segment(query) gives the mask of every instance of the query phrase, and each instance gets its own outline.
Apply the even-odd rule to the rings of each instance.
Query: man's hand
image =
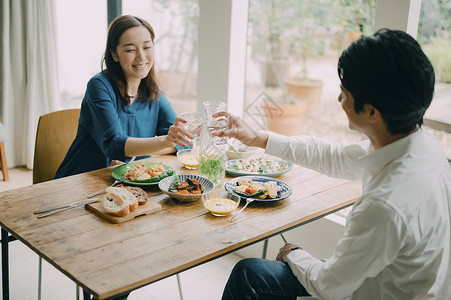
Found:
[[[214,135],[221,137],[226,136],[232,138],[236,138],[244,144],[248,146],[253,146],[262,148],[266,148],[268,137],[268,133],[260,132],[255,131],[250,129],[245,123],[244,119],[234,116],[227,112],[219,112],[215,114],[214,113],[213,117],[218,117],[222,115],[229,115],[229,126],[228,130],[223,130],[215,132]]]
[[[292,244],[290,243],[286,243],[283,247],[279,249],[279,252],[276,257],[276,260],[283,261],[285,261],[287,255],[293,251],[290,249],[297,247],[299,247],[299,245]]]

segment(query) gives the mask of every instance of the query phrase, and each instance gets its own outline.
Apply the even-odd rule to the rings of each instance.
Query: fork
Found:
[[[101,190],[100,190],[93,193],[87,196],[87,198],[91,198],[95,196],[104,192],[105,192],[106,188]],[[108,187],[112,187],[119,183],[121,183],[125,180],[123,179],[117,179],[113,184]]]
[[[247,207],[249,203],[253,202],[256,199],[252,198],[248,198],[247,197],[246,202],[242,209],[238,211],[235,215],[228,219],[228,223],[229,222],[235,221],[234,220],[237,216],[239,214]]]

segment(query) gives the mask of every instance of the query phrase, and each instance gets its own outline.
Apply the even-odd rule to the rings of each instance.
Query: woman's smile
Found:
[[[149,31],[143,26],[136,26],[138,27],[133,27],[127,30],[122,34],[115,52],[113,52],[113,57],[121,66],[127,81],[131,84],[135,82],[137,86],[141,80],[147,76],[153,66],[154,60],[154,46]]]

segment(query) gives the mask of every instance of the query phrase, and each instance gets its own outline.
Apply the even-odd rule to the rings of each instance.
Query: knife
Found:
[[[95,199],[84,200],[86,201],[81,201],[76,203],[58,207],[47,209],[35,211],[34,214],[42,214],[38,216],[38,218],[42,218],[56,213],[70,209],[88,204],[98,201],[98,198],[93,198]]]
[[[87,198],[91,198],[106,191],[106,187],[105,189],[100,190],[93,193],[87,196]],[[121,183],[125,181],[125,179],[119,179],[115,180],[115,182],[111,185],[109,186],[111,187],[115,186],[117,184]]]

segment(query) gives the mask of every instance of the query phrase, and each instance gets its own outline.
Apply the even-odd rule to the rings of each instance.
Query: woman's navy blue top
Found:
[[[86,93],[82,102],[77,134],[62,163],[56,173],[55,178],[59,178],[108,167],[113,159],[128,162],[131,158],[125,157],[124,150],[126,140],[130,137],[148,138],[167,134],[170,126],[174,124],[176,115],[171,105],[166,97],[160,93],[159,102],[139,102],[135,101],[129,106],[124,105],[119,93],[114,88],[107,75],[101,72],[90,79],[87,85]]]

